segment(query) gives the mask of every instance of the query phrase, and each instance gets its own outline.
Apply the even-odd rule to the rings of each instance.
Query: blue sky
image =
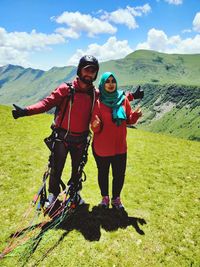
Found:
[[[79,58],[86,54],[91,54],[97,57],[100,62],[124,57],[128,54],[139,49],[149,49],[167,53],[182,53],[189,54],[200,53],[200,0],[130,0],[72,0],[0,0],[0,66],[8,64],[12,64],[47,70],[55,66],[77,65]]]

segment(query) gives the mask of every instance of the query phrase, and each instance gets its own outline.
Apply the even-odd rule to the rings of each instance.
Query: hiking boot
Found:
[[[47,200],[45,203],[45,208],[47,209],[51,207],[56,200],[57,197],[52,193],[49,193]]]
[[[75,207],[85,204],[85,202],[82,198],[80,194],[80,191],[77,192],[73,194],[75,195],[71,196],[71,202],[73,207]]]
[[[113,208],[120,209],[124,209],[124,207],[122,203],[121,202],[120,197],[115,198],[117,199],[112,199],[111,203]]]
[[[103,196],[102,200],[99,204],[98,206],[104,208],[109,208],[109,204],[110,200],[109,201],[109,196]]]

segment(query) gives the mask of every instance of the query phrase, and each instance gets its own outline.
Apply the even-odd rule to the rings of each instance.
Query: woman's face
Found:
[[[114,92],[116,89],[116,81],[114,77],[112,76],[111,76],[106,80],[105,85],[106,86],[104,86],[106,91],[110,93]]]

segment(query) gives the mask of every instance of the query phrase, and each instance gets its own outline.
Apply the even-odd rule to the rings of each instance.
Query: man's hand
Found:
[[[142,99],[144,97],[144,93],[143,89],[139,86],[133,94],[134,99]]]
[[[27,116],[27,109],[24,109],[14,104],[13,105],[15,109],[12,110],[12,114],[14,119],[16,119],[20,117]]]

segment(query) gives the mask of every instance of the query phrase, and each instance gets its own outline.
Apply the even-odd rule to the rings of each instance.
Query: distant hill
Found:
[[[103,64],[101,70],[104,71],[105,69],[105,65],[107,64],[109,68],[113,69],[119,78],[121,84],[127,85],[152,83],[155,84],[169,84],[173,83],[185,85],[200,85],[200,54],[187,55],[177,54],[166,54],[153,51],[145,50],[139,50],[130,54],[123,59],[108,62]]]
[[[54,67],[48,71],[44,71],[35,69],[28,68],[26,69],[19,66],[9,65],[0,68],[0,103],[9,105],[15,102],[23,105],[27,105],[39,100],[46,96],[57,86],[64,81],[71,80],[76,74],[76,68],[71,66],[69,67],[64,67],[60,68]]]
[[[145,91],[145,96],[142,102],[144,117],[138,126],[151,131],[159,132],[163,132],[194,140],[200,140],[200,128],[199,130],[200,121],[200,54],[191,55],[173,54],[168,54],[145,50],[138,50],[128,55],[122,59],[106,61],[100,64],[99,78],[102,73],[106,71],[110,71],[115,73],[118,79],[118,83],[121,88],[125,90],[135,90],[136,86],[141,84]],[[8,65],[0,68],[0,104],[11,105],[14,103],[24,106],[35,103],[46,96],[62,82],[72,80],[76,75],[76,66],[54,67],[48,71],[44,71],[30,68],[26,69],[20,66]],[[133,102],[134,107],[138,102]],[[96,84],[99,83],[97,78]]]

